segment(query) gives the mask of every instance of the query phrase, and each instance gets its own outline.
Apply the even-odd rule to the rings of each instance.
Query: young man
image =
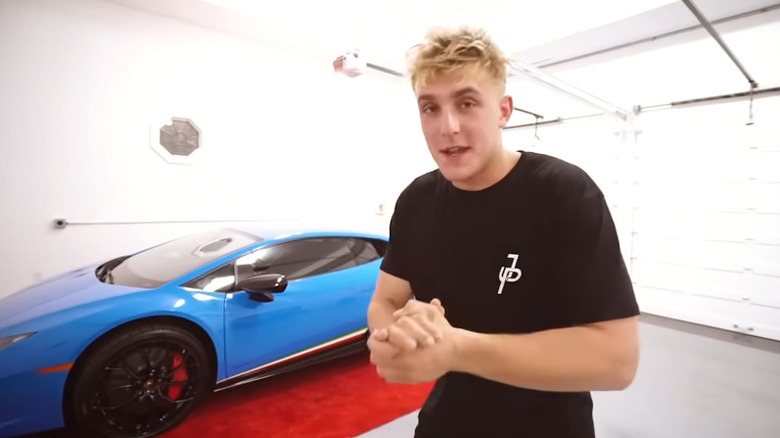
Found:
[[[417,100],[423,134],[438,169],[418,177],[399,196],[390,226],[390,243],[368,313],[371,359],[380,375],[390,382],[413,383],[437,381],[420,413],[415,437],[533,437],[593,438],[591,390],[623,390],[633,380],[638,362],[637,305],[617,239],[615,227],[601,191],[586,173],[577,167],[546,155],[503,149],[501,133],[513,110],[512,97],[504,95],[507,61],[483,31],[463,30],[434,32],[416,54],[411,66],[411,81]]]

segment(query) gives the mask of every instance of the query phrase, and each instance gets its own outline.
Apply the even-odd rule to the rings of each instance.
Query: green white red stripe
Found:
[[[284,364],[291,361],[313,355],[328,349],[357,340],[367,332],[369,328],[366,327],[306,349],[257,367],[229,377],[228,379],[235,379],[250,374],[256,373],[265,369]]]

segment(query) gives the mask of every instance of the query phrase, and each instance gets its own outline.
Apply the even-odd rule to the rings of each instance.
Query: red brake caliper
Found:
[[[183,355],[177,351],[173,356],[172,364],[172,368],[176,370],[172,377],[171,383],[169,386],[168,397],[172,400],[177,400],[181,393],[183,385],[188,380],[188,375],[186,367],[181,366],[183,362]]]

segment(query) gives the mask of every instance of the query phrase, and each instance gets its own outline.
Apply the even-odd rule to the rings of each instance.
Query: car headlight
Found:
[[[34,335],[36,332],[27,333],[0,338],[0,350],[17,342],[19,342]]]

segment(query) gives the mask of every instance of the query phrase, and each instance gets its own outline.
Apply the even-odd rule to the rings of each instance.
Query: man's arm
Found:
[[[409,282],[403,279],[380,270],[375,291],[368,308],[367,316],[369,329],[372,332],[380,328],[386,327],[393,323],[393,313],[404,307],[408,301],[412,298],[412,290]]]
[[[627,318],[595,323],[573,327],[549,330],[526,334],[481,334],[459,329],[452,329],[453,342],[448,362],[450,370],[473,374],[510,385],[538,390],[575,392],[580,391],[623,390],[632,382],[636,372],[639,358],[638,317]]]

